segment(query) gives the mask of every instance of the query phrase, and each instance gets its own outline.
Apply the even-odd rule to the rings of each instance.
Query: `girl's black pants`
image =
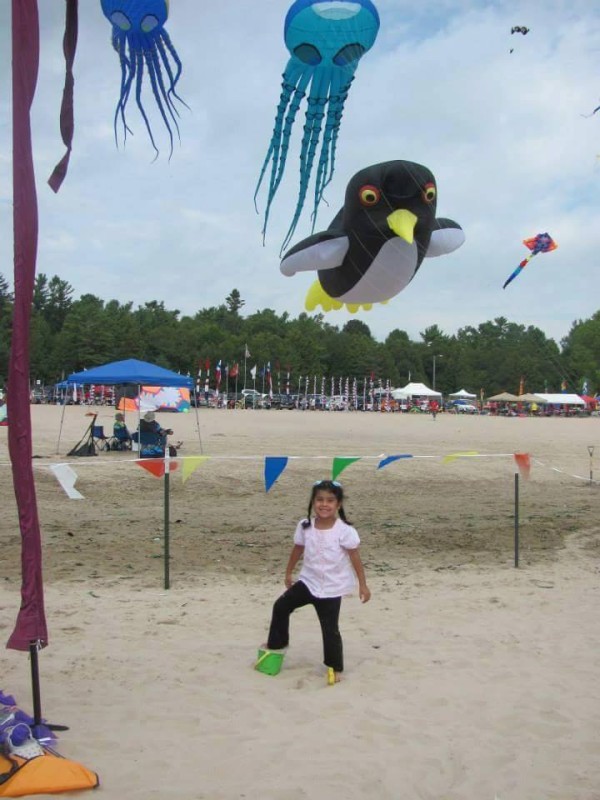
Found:
[[[283,594],[274,603],[267,647],[274,650],[287,647],[289,643],[289,619],[292,612],[301,607],[312,604],[317,614],[322,629],[324,657],[324,663],[327,667],[331,667],[337,672],[343,672],[343,644],[338,624],[342,597],[326,598],[318,598],[313,596],[305,584],[301,581],[297,581]]]

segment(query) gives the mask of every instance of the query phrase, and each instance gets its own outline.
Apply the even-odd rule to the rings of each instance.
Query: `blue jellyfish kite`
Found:
[[[173,150],[173,124],[179,137],[178,112],[174,104],[174,98],[185,105],[176,92],[176,86],[182,72],[182,65],[177,53],[164,27],[168,16],[168,0],[101,0],[102,11],[113,26],[112,43],[119,56],[121,65],[121,88],[114,119],[115,135],[117,139],[119,118],[123,126],[124,142],[131,130],[127,124],[125,112],[131,93],[134,92],[137,105],[142,116],[154,150],[158,154],[150,123],[142,102],[142,87],[145,68],[161,116],[167,129],[170,141],[170,155]]]
[[[313,165],[321,139],[314,189],[312,220],[314,229],[317,211],[325,188],[331,180],[334,171],[337,140],[345,102],[359,61],[374,43],[379,29],[379,15],[371,0],[295,0],[287,14],[284,25],[284,41],[291,55],[283,75],[282,89],[270,145],[259,178],[255,193],[255,203],[261,185],[270,163],[271,167],[263,230],[263,238],[266,232],[270,208],[284,173],[292,128],[302,100],[308,94],[305,126],[301,144],[299,196],[292,221],[282,246],[282,251],[291,239],[300,217],[307,193]]]

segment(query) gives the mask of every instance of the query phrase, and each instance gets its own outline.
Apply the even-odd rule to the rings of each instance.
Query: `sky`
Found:
[[[350,318],[362,319],[381,342],[394,329],[406,330],[412,339],[434,323],[447,335],[498,317],[537,327],[558,342],[578,319],[587,319],[600,308],[600,114],[586,118],[600,102],[600,8],[586,0],[421,0],[375,0],[382,23],[375,46],[361,60],[343,113],[335,169],[315,230],[325,230],[342,204],[347,182],[357,170],[382,161],[403,159],[424,164],[435,174],[438,190],[437,215],[454,219],[465,229],[466,243],[453,254],[425,261],[409,286],[386,304],[352,315],[345,311],[327,313],[327,322],[342,327]],[[285,176],[274,202],[264,245],[253,198],[257,178],[269,145],[287,52],[283,39],[283,20],[292,0],[235,0],[225,3],[171,0],[167,29],[184,66],[177,90],[190,109],[181,108],[180,137],[169,160],[169,142],[159,120],[152,125],[160,152],[157,160],[134,103],[126,116],[134,134],[116,148],[113,124],[121,71],[99,0],[80,0],[79,35],[75,66],[75,135],[69,171],[57,196],[45,183],[64,150],[58,127],[64,76],[63,54],[64,2],[39,0],[41,59],[32,122],[40,223],[37,271],[69,281],[77,297],[86,293],[139,305],[156,299],[186,315],[223,303],[233,288],[240,290],[245,315],[267,308],[297,317],[314,274],[285,277],[279,271],[279,251],[294,210],[298,184],[298,151],[305,106],[295,124]],[[0,0],[0,272],[12,282],[12,211],[10,2]],[[527,252],[521,240],[547,230],[558,243],[557,251],[537,256],[505,291],[501,285]],[[308,206],[294,235],[295,243],[312,232]],[[515,24],[531,29],[526,36],[510,33]],[[265,193],[260,193],[258,206],[264,211]]]

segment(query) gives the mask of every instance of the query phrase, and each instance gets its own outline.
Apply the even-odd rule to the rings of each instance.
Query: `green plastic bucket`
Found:
[[[255,669],[265,674],[274,676],[278,674],[281,670],[284,658],[285,652],[281,651],[272,651],[259,648],[255,665]]]

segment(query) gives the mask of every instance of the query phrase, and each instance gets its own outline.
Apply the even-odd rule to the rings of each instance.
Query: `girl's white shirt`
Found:
[[[356,576],[347,551],[359,548],[360,540],[356,529],[338,518],[331,529],[321,530],[314,528],[314,518],[309,526],[303,529],[302,521],[298,523],[294,536],[294,543],[304,547],[303,562],[298,579],[305,584],[313,596],[321,598],[339,597],[353,592],[356,587]]]

